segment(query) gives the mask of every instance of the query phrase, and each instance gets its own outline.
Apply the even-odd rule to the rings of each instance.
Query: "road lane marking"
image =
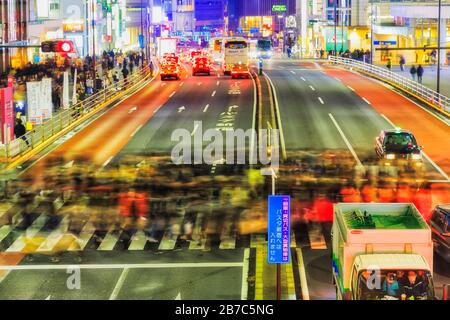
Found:
[[[350,86],[347,86],[351,91],[356,92],[355,89]]]
[[[316,250],[322,250],[327,249],[327,245],[325,240],[321,229],[321,225],[317,223],[312,223],[314,224],[308,224],[307,228],[308,230],[308,237],[310,241],[310,243],[311,249]]]
[[[131,242],[128,248],[128,250],[133,251],[140,251],[144,250],[147,242],[147,237],[143,231],[142,230],[138,230],[132,237]]]
[[[248,296],[248,280],[249,264],[250,248],[245,248],[244,253],[243,265],[242,276],[242,281],[241,296],[241,300],[247,300]]]
[[[106,167],[112,160],[114,157],[115,156],[112,156],[110,157],[103,163],[102,168]]]
[[[8,252],[22,252],[26,246],[29,239],[31,239],[37,236],[39,232],[44,226],[46,222],[46,215],[40,215],[32,224],[31,226],[27,228],[25,232],[15,240],[13,244],[5,251]]]
[[[309,85],[309,88],[313,91],[315,91],[315,88],[311,85]]]
[[[332,114],[330,113],[329,112],[329,116],[337,129],[348,148],[359,166],[363,167],[362,163],[361,162],[353,148],[339,125]]]
[[[161,107],[162,109],[163,105],[160,105],[158,108],[153,111],[154,114],[158,112]]]
[[[199,126],[199,124],[197,123],[194,128],[191,134],[191,136],[193,136],[198,128]]]
[[[302,299],[305,300],[310,300],[309,291],[307,283],[306,271],[305,268],[303,256],[301,248],[296,248],[297,258],[297,264],[299,272],[301,290],[302,294]]]
[[[213,91],[211,96],[214,97],[216,95],[216,91]]]
[[[130,114],[136,111],[137,111],[138,107],[137,109],[137,106],[133,106],[129,111],[128,114]]]
[[[219,86],[220,85],[220,81],[217,81],[216,85]]]
[[[254,99],[252,121],[252,132],[250,145],[250,149],[249,162],[251,167],[253,166],[254,160],[255,144],[256,136],[255,138],[256,120],[257,100],[257,85],[255,80],[252,76],[252,81],[254,89]]]
[[[276,111],[278,115],[277,120],[278,118],[278,128],[280,132],[280,137],[282,152],[283,158],[286,159],[286,149],[284,135],[283,129],[281,121],[281,114],[278,101],[277,92],[275,87],[272,81],[268,75],[264,72],[264,76],[267,78],[270,83],[273,90],[274,97],[275,103]]]
[[[182,87],[183,86],[185,82],[181,82],[179,85],[179,87]]]
[[[291,70],[290,72],[295,75],[296,74],[295,71]]]
[[[183,107],[178,108],[178,113],[180,113],[184,111],[185,111],[186,107],[185,109],[185,106],[181,106]]]
[[[225,268],[236,267],[243,268],[244,264],[241,262],[207,262],[203,263],[199,262],[194,262],[192,263],[160,263],[138,264],[85,264],[57,265],[53,264],[47,265],[43,264],[39,265],[4,265],[0,266],[1,270],[10,270],[14,271],[25,270],[67,270],[68,268],[91,269],[126,269],[124,268],[133,269],[149,269],[192,268]]]
[[[122,272],[114,288],[114,289],[109,298],[109,300],[115,300],[117,297],[119,293],[122,288],[126,278],[130,270],[129,268],[125,268]]]
[[[198,86],[201,86],[202,84],[202,82],[198,82]]]
[[[161,84],[161,88],[162,87],[166,86],[167,82],[166,84],[165,82]]]
[[[176,93],[176,91],[173,91],[169,96],[169,98],[172,98]]]
[[[301,77],[301,80],[306,82],[306,79],[303,77]]]
[[[109,231],[103,239],[100,245],[97,250],[102,251],[110,251],[114,249],[119,240],[119,234],[114,230],[110,231]]]
[[[371,105],[370,100],[369,102],[366,98],[362,97],[362,98],[367,104]]]
[[[134,137],[138,131],[142,128],[143,125],[140,125],[140,127],[139,125],[131,135],[131,137]]]
[[[208,104],[207,104],[204,109],[203,112],[206,112],[208,109],[210,105]]]
[[[321,104],[324,104],[324,102],[322,98],[320,97],[318,97],[318,101],[319,100]]]
[[[445,171],[436,164],[426,153],[422,151],[422,154],[426,159],[441,175],[448,181],[450,181],[450,178]],[[380,115],[393,127],[396,128],[397,126],[388,118],[383,114]]]

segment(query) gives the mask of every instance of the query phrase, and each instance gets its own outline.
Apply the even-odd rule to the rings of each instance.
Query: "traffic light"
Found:
[[[69,40],[53,40],[51,41],[45,41],[41,43],[41,51],[45,53],[51,53],[49,52],[58,53],[65,55],[75,52],[75,48],[73,42]]]

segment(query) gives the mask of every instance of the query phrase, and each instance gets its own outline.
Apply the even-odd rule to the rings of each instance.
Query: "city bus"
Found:
[[[225,75],[231,74],[231,70],[233,69],[235,65],[244,65],[248,66],[249,62],[249,46],[248,42],[245,38],[241,37],[229,37],[224,39],[222,46],[224,53],[223,71]]]

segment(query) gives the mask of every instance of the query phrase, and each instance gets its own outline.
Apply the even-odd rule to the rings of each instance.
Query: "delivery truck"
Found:
[[[433,278],[433,246],[431,230],[417,209],[413,204],[389,203],[339,203],[334,205],[334,220],[332,230],[332,264],[333,282],[336,288],[337,300],[421,300],[436,299]]]
[[[168,54],[176,54],[177,52],[177,39],[175,38],[158,38],[157,45],[158,43],[158,57],[161,58]]]

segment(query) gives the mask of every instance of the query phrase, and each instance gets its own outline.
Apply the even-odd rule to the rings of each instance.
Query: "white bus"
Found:
[[[248,66],[249,62],[249,43],[245,38],[241,37],[226,37],[223,41],[224,60],[223,67],[224,74],[229,75],[231,71],[236,64],[240,64]]]

